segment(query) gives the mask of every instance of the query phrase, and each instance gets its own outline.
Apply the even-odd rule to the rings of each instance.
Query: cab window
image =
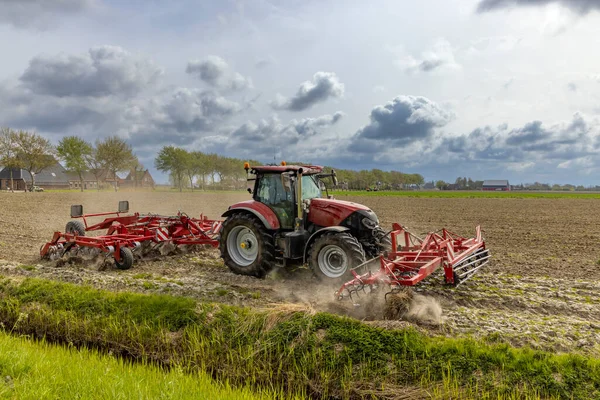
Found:
[[[313,177],[305,174],[302,178],[302,200],[308,199],[317,198],[323,197],[321,195],[321,191],[317,183]]]

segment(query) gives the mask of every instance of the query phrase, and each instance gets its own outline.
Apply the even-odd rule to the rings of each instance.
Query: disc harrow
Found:
[[[129,210],[129,205],[127,201],[121,201],[117,212],[83,214],[83,207],[79,205],[71,206],[71,217],[83,219],[84,232],[78,232],[69,228],[64,232],[55,232],[51,241],[42,246],[40,254],[43,259],[57,259],[63,257],[67,252],[84,249],[94,249],[108,256],[112,255],[118,268],[127,269],[133,265],[133,251],[141,247],[156,246],[168,244],[172,246],[207,245],[218,248],[218,236],[222,226],[222,220],[211,220],[202,215],[198,218],[193,218],[181,211],[175,216],[166,216],[154,214],[126,214]],[[100,222],[92,225],[88,225],[88,218],[111,215]],[[106,234],[98,236],[85,236],[85,232],[106,230]]]
[[[339,300],[352,297],[362,292],[367,293],[377,291],[384,287],[390,288],[386,295],[401,291],[405,287],[415,286],[440,268],[443,268],[445,282],[450,285],[457,286],[471,278],[478,270],[489,262],[491,256],[482,237],[481,227],[477,225],[475,237],[471,238],[465,238],[446,229],[428,233],[423,239],[412,233],[399,224],[395,223],[391,232],[389,233],[392,245],[392,250],[351,270],[354,278],[343,284],[335,294]],[[375,271],[371,271],[361,274],[355,272],[367,264],[378,259],[380,267]]]

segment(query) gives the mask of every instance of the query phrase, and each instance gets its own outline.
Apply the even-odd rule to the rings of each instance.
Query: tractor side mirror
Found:
[[[71,212],[71,218],[75,218],[80,217],[83,215],[83,206],[81,205],[73,205],[72,204],[70,214]]]
[[[338,182],[335,170],[333,168],[331,171],[332,177],[332,181],[334,186],[337,186],[338,184]]]
[[[127,201],[119,201],[118,206],[118,213],[127,213],[129,210],[129,202]]]

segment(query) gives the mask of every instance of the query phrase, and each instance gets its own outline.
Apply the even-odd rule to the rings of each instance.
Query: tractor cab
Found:
[[[301,217],[302,211],[299,212],[298,204],[302,204],[306,200],[322,197],[320,175],[322,168],[318,167],[280,166],[266,166],[262,167],[253,167],[252,172],[255,176],[254,181],[254,188],[251,192],[254,200],[267,206],[275,213],[282,229],[293,229],[296,218]]]

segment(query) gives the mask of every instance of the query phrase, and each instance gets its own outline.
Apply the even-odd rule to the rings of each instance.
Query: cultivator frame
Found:
[[[142,214],[136,213],[124,215],[129,212],[129,205],[127,201],[120,201],[118,212],[83,214],[83,207],[79,205],[71,206],[71,218],[82,218],[85,232],[107,229],[106,235],[97,236],[86,236],[80,232],[55,232],[51,241],[41,247],[40,256],[44,259],[53,259],[62,257],[65,253],[74,248],[89,248],[96,249],[113,256],[118,267],[124,269],[131,268],[134,256],[127,254],[145,243],[154,243],[158,245],[166,243],[170,243],[176,246],[183,245],[208,245],[217,248],[219,244],[218,236],[222,226],[222,220],[211,220],[201,214],[199,218],[193,218],[180,211],[176,216],[165,216],[154,214]],[[104,216],[111,216],[96,224],[88,225],[88,218]]]
[[[469,279],[482,267],[489,262],[491,256],[482,237],[481,227],[477,225],[475,238],[466,238],[456,234],[444,228],[436,232],[430,232],[423,239],[412,233],[404,226],[394,223],[390,236],[393,250],[379,256],[380,267],[376,272],[370,271],[360,275],[356,271],[372,260],[359,266],[351,271],[354,278],[343,284],[335,294],[338,299],[351,298],[360,292],[374,291],[383,285],[389,286],[391,292],[399,291],[404,287],[416,285],[441,267],[444,271],[444,277],[447,284],[457,286]],[[398,242],[403,239],[403,246]]]

